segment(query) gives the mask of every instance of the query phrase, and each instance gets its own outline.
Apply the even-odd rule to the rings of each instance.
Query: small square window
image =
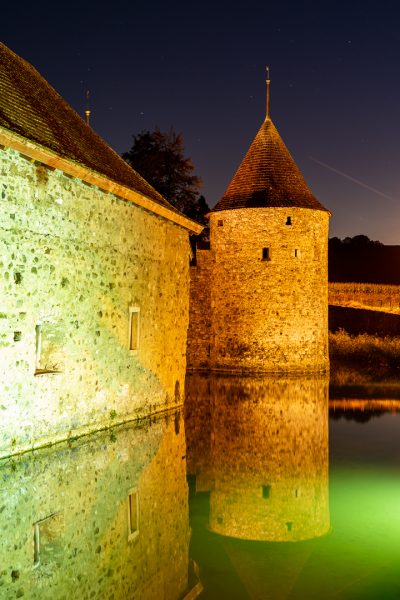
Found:
[[[49,373],[57,373],[62,371],[64,357],[63,353],[64,335],[61,325],[49,320],[38,322],[36,326],[36,348],[35,371],[35,375],[39,375]]]
[[[291,216],[287,216],[286,225],[292,225],[292,223]]]
[[[223,220],[218,220],[218,227],[222,227],[223,225]]]
[[[139,495],[137,490],[130,490],[128,497],[128,540],[130,541],[136,538],[139,534]]]
[[[129,350],[136,353],[139,347],[140,327],[140,309],[137,307],[129,307]]]

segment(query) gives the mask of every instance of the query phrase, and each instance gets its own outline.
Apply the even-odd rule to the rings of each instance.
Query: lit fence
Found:
[[[400,314],[400,286],[392,285],[357,283],[329,283],[329,299],[328,301],[330,305],[346,306],[376,310],[391,313]]]

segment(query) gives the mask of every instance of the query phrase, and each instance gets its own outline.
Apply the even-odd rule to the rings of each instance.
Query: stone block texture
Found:
[[[298,207],[272,207],[248,208],[233,210],[221,210],[210,214],[211,250],[201,252],[197,267],[192,267],[191,296],[191,313],[194,317],[188,347],[188,366],[195,369],[207,366],[215,370],[253,372],[278,372],[325,371],[328,367],[328,292],[327,269],[328,211]],[[209,312],[209,322],[203,313]],[[208,364],[204,365],[208,353]],[[205,288],[209,295],[206,299]]]
[[[1,191],[0,244],[0,456],[86,432],[164,409],[173,404],[180,404],[186,365],[186,335],[188,323],[189,249],[187,230],[111,193],[26,158],[13,149],[1,149],[0,154]],[[130,344],[130,309],[138,310],[138,346]]]

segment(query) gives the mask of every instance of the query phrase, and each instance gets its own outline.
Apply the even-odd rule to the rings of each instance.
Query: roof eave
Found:
[[[319,206],[309,206],[297,204],[286,204],[282,203],[281,205],[276,204],[272,205],[258,206],[248,207],[250,206],[232,206],[220,208],[217,208],[217,204],[206,216],[209,218],[212,214],[216,214],[220,212],[228,212],[236,210],[237,211],[242,210],[246,211],[250,210],[269,209],[283,208],[288,210],[292,208],[318,211],[327,213],[330,218],[333,214],[321,204],[318,202]]]
[[[50,167],[58,169],[71,176],[76,177],[106,192],[112,193],[134,204],[182,227],[193,233],[198,234],[203,230],[203,226],[193,221],[184,215],[164,207],[153,200],[126,186],[117,183],[104,175],[70,159],[64,158],[53,151],[14,132],[0,126],[0,145],[11,148],[34,160],[40,161]]]

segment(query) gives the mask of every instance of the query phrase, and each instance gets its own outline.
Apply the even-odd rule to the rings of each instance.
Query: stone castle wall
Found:
[[[1,192],[0,245],[0,383],[1,390],[0,456],[154,412],[181,401],[186,363],[185,356],[188,320],[189,254],[188,233],[182,228],[110,193],[25,158],[15,150],[3,149],[0,153]]]
[[[324,211],[294,208],[264,208],[220,211],[211,214],[211,246],[209,263],[212,270],[208,283],[211,305],[210,358],[211,369],[233,371],[325,371],[328,367],[328,296],[327,267],[328,213]],[[194,279],[190,301],[201,306],[191,310],[194,314],[205,303],[198,294],[204,295],[204,281],[195,290],[198,281]],[[193,352],[188,358],[189,367],[196,369],[202,366]],[[197,339],[204,340],[204,328],[199,328]]]

